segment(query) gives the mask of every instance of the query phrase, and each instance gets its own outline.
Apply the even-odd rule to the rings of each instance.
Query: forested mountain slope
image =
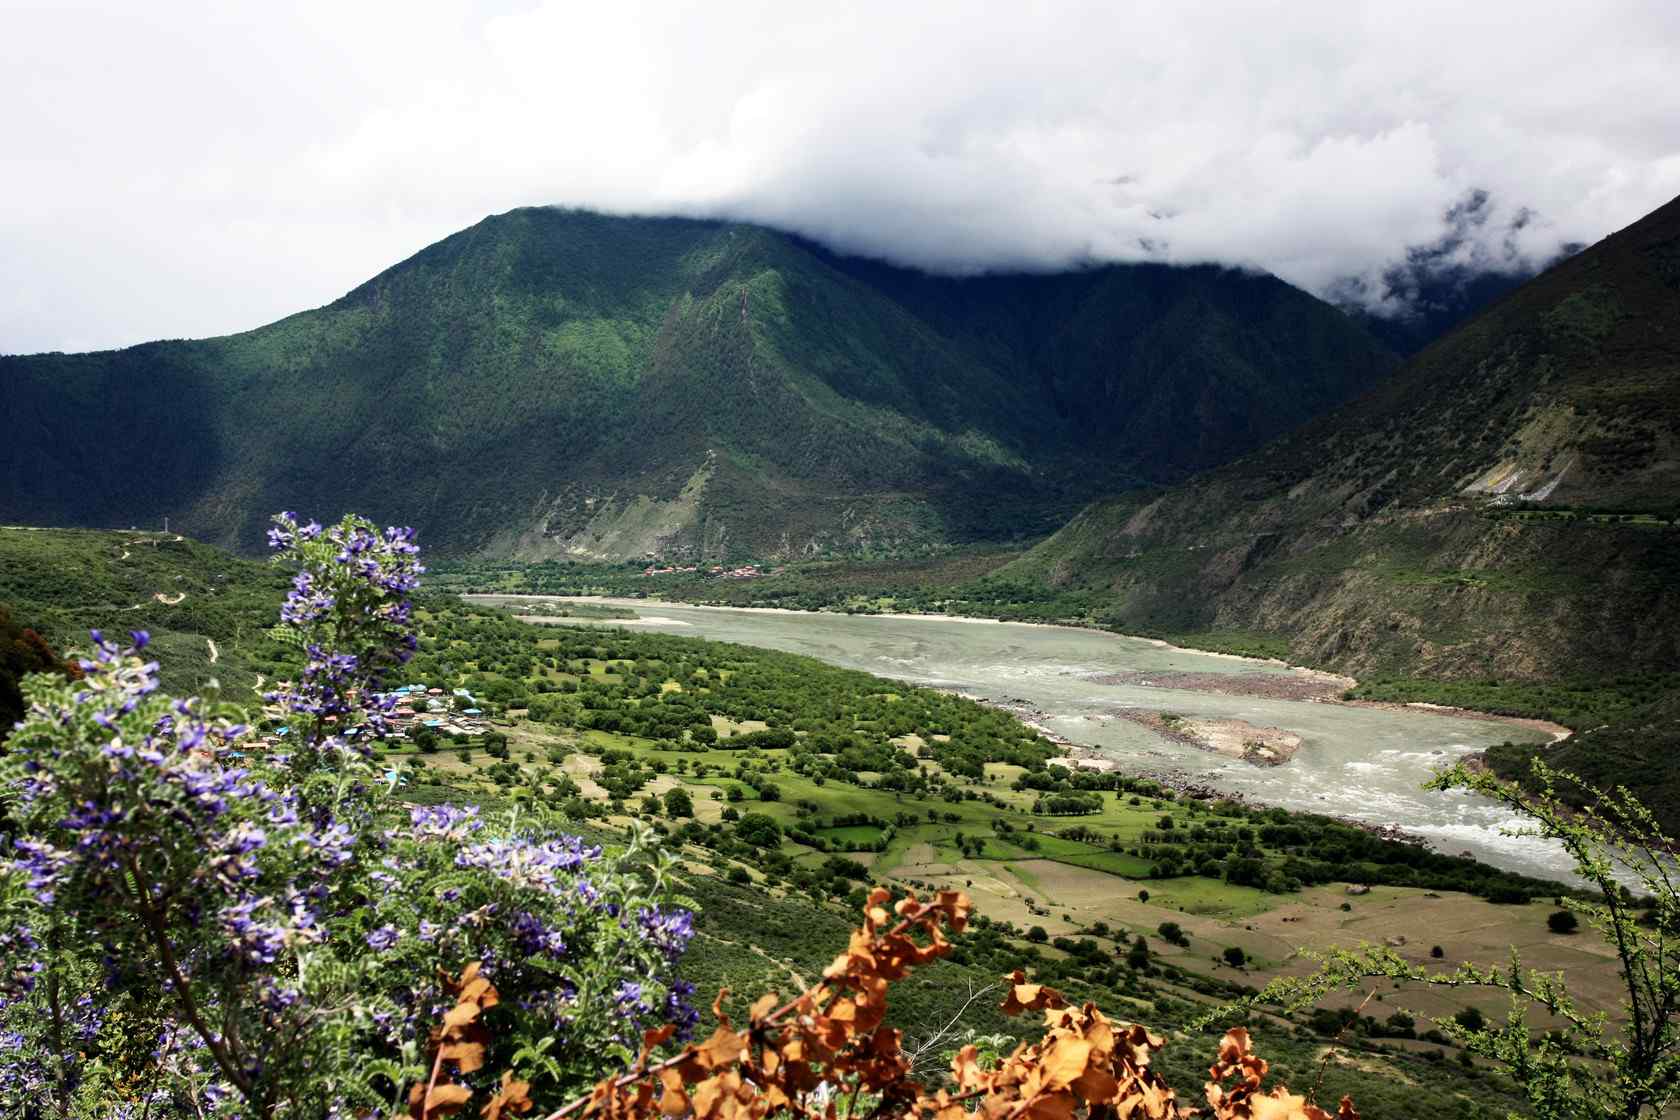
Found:
[[[902,551],[963,541],[1023,539],[1051,531],[1091,496],[1143,482],[1170,482],[1249,450],[1383,378],[1396,360],[1337,310],[1269,276],[1211,268],[1103,267],[1056,275],[944,279],[840,257],[770,229],[705,221],[611,217],[556,209],[524,209],[487,219],[422,251],[331,304],[240,335],[91,354],[0,358],[0,521],[101,526],[160,525],[250,550],[274,508],[359,509],[382,520],[416,524],[431,549],[453,555],[731,558]]]
[[[1096,596],[1105,622],[1132,629],[1253,631],[1289,637],[1294,658],[1354,672],[1539,679],[1672,670],[1680,654],[1680,239],[1680,199],[1529,282],[1424,351],[1391,378],[1353,402],[1248,456],[1164,492],[1130,494],[1093,505],[1007,572]]]

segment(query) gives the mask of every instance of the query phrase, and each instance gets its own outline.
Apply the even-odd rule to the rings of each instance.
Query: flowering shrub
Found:
[[[636,833],[616,855],[568,834],[541,811],[485,817],[474,808],[410,807],[393,800],[368,755],[391,703],[381,689],[415,649],[409,597],[421,574],[412,533],[349,517],[328,528],[282,513],[269,537],[281,560],[298,568],[277,629],[302,652],[303,670],[264,696],[288,729],[287,754],[265,753],[235,707],[162,693],[143,632],[121,641],[94,632],[77,681],[35,675],[23,687],[28,709],[0,758],[0,845],[0,1116],[217,1115],[251,1118],[389,1114],[405,1109],[411,1087],[431,1078],[430,1027],[457,1000],[450,974],[474,960],[501,997],[486,1013],[498,1041],[488,1056],[542,1094],[563,1095],[632,1060],[643,1030],[661,1024],[682,1036],[697,1019],[675,967],[692,933],[689,915],[671,893],[670,856]],[[470,1091],[472,1070],[452,1074]]]

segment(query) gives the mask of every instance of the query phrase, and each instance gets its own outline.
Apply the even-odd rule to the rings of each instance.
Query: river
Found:
[[[995,702],[1025,702],[1045,728],[1116,761],[1124,772],[1170,773],[1263,804],[1398,827],[1449,853],[1466,853],[1500,868],[1553,878],[1566,878],[1570,865],[1558,847],[1531,837],[1511,837],[1501,832],[1519,823],[1513,814],[1477,796],[1422,790],[1432,768],[1500,741],[1544,738],[1541,733],[1503,723],[1420,711],[1103,683],[1093,677],[1142,672],[1290,674],[1278,664],[1181,649],[1145,639],[1067,627],[920,616],[856,615],[696,606],[630,599],[603,599],[638,613],[630,626],[786,651],[912,683],[953,689]],[[1115,714],[1125,708],[1168,711],[1192,718],[1234,719],[1287,729],[1302,738],[1297,754],[1283,766],[1260,766],[1162,738],[1152,730]],[[474,600],[508,604],[520,596],[469,596]]]

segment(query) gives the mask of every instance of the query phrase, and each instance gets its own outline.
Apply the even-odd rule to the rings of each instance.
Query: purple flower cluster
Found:
[[[520,912],[515,918],[512,931],[515,942],[523,952],[531,956],[541,956],[558,960],[566,956],[566,943],[560,931],[549,927],[542,920],[527,912]]]
[[[321,941],[325,934],[304,893],[294,893],[285,907],[268,897],[245,896],[237,902],[223,908],[217,916],[221,927],[229,937],[232,950],[252,965],[272,965],[281,951],[289,946]]]
[[[312,624],[325,618],[337,603],[334,597],[324,589],[317,586],[314,575],[307,570],[296,573],[293,578],[291,591],[281,605],[280,616],[282,622],[299,626]]]
[[[55,886],[74,860],[72,855],[49,844],[24,838],[14,840],[14,847],[21,855],[12,862],[12,866],[26,875],[28,888],[35,893],[36,900],[44,906],[50,906],[55,901]]]
[[[85,676],[83,690],[76,694],[77,704],[95,704],[97,708],[92,717],[101,727],[111,728],[116,717],[133,712],[143,698],[158,688],[157,673],[160,665],[155,661],[141,662],[134,654],[149,645],[149,632],[131,631],[132,647],[126,650],[106,638],[100,630],[89,631],[94,645],[89,657],[81,658],[78,663]]]
[[[410,810],[411,832],[415,839],[460,842],[483,827],[477,806],[459,807],[447,803],[433,806],[417,806]]]
[[[649,907],[641,910],[636,917],[643,939],[663,953],[668,962],[674,963],[685,951],[694,934],[692,913],[684,909],[664,910],[658,907]]]
[[[662,1014],[663,1020],[677,1027],[676,1037],[679,1042],[686,1042],[691,1038],[700,1020],[700,1012],[690,1002],[695,992],[695,984],[681,979],[673,979],[669,985]]]
[[[538,842],[523,838],[494,840],[465,847],[457,854],[455,862],[458,867],[484,869],[517,887],[549,891],[554,889],[562,874],[573,874],[586,863],[600,859],[601,848],[587,845],[579,837],[562,837]]]
[[[360,719],[376,737],[386,730],[385,720],[398,698],[380,691],[387,671],[410,660],[418,645],[411,627],[412,605],[407,597],[418,585],[422,571],[412,529],[389,527],[381,533],[352,517],[328,529],[315,522],[300,525],[294,512],[277,515],[268,541],[282,559],[296,560],[302,565],[282,606],[280,619],[304,635],[307,660],[298,680],[268,693],[264,698],[309,727],[308,744],[323,750],[343,749],[345,742],[339,735]]]
[[[44,963],[39,958],[40,946],[29,925],[17,924],[7,928],[0,928],[0,1011],[34,991],[36,978],[44,969]]]
[[[156,842],[147,825],[158,814],[180,813],[180,818],[210,823],[227,811],[230,799],[271,801],[276,795],[240,770],[221,770],[214,758],[216,750],[246,733],[246,727],[203,720],[194,701],[170,701],[161,714],[128,719],[146,702],[154,713],[163,699],[147,700],[156,690],[156,662],[145,662],[136,654],[146,643],[145,632],[134,633],[135,646],[124,650],[95,630],[93,655],[80,661],[86,675],[68,706],[50,713],[59,726],[76,728],[102,760],[97,789],[80,785],[86,774],[72,767],[57,770],[50,760],[31,758],[23,763],[23,779],[13,785],[25,810],[72,788],[79,790],[49,823],[62,835],[59,843],[25,837],[15,842],[10,868],[24,875],[41,905],[51,905],[63,880],[81,867],[98,880],[116,873],[123,863]],[[203,831],[207,848],[230,859],[230,877],[247,877],[241,858],[263,842],[260,832],[230,838]]]

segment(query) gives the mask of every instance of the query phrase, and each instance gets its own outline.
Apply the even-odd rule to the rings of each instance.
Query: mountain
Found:
[[[1382,268],[1378,277],[1347,276],[1330,284],[1326,296],[1397,353],[1410,357],[1482,309],[1547,268],[1580,251],[1582,245],[1571,242],[1558,245],[1549,258],[1536,261],[1522,248],[1520,239],[1539,216],[1525,206],[1508,211],[1485,189],[1470,189],[1441,215],[1442,231],[1434,239],[1408,246],[1401,258]]]
[[[1267,275],[1205,267],[1114,266],[1054,274],[943,278],[839,256],[773,229],[710,221],[613,217],[556,209],[524,209],[493,217],[431,246],[327,306],[242,334],[200,341],[157,342],[113,352],[0,358],[0,521],[91,526],[161,525],[246,551],[258,547],[268,513],[291,507],[325,518],[347,509],[417,525],[432,552],[443,555],[733,558],[906,551],[958,542],[1024,540],[1050,532],[1093,496],[1141,483],[1168,483],[1247,451],[1387,376],[1397,359],[1335,309]]]
[[[1044,581],[1097,603],[1104,622],[1133,630],[1242,632],[1286,638],[1293,659],[1356,673],[1541,680],[1671,671],[1680,663],[1680,199],[1518,288],[1416,356],[1395,377],[1258,451],[1164,491],[1132,493],[1096,503],[1003,572],[1006,578]]]

